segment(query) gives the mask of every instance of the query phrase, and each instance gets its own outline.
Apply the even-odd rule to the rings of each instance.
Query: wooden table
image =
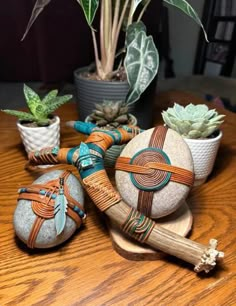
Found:
[[[200,187],[196,187],[191,191],[188,202],[194,217],[194,223],[190,238],[206,245],[211,237],[219,240],[219,249],[225,252],[224,262],[208,275],[198,275],[193,272],[193,267],[169,255],[158,261],[130,261],[123,258],[113,250],[109,236],[102,217],[87,198],[88,219],[85,227],[77,232],[70,240],[60,247],[49,250],[28,250],[19,240],[15,238],[12,221],[13,213],[16,206],[18,188],[30,184],[40,173],[28,173],[23,167],[27,161],[16,127],[14,118],[0,113],[0,163],[1,167],[0,222],[0,305],[148,305],[236,305],[236,205],[235,201],[236,197],[236,114],[221,110],[228,115],[222,128],[224,134],[214,170],[207,183]],[[75,105],[71,104],[61,108],[58,112],[62,119],[61,146],[71,147],[77,145],[83,137],[72,130],[64,127],[64,121],[76,119]],[[160,122],[160,109],[165,108],[171,101],[200,103],[204,101],[199,98],[177,92],[170,92],[157,97],[156,118],[156,123]],[[75,169],[66,166],[63,168],[71,168],[76,175]]]

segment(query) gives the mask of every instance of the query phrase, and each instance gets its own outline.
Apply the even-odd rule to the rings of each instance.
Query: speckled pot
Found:
[[[57,116],[55,116],[55,120],[56,119],[54,123],[48,126],[38,127],[29,127],[25,126],[18,121],[17,123],[17,127],[20,133],[21,138],[27,153],[32,152],[30,151],[40,150],[44,148],[49,147],[59,146],[60,144],[60,118]]]
[[[207,179],[207,178],[210,174],[212,172],[216,157],[219,147],[221,139],[223,135],[222,131],[220,131],[218,136],[214,138],[204,139],[190,139],[184,138],[185,141],[188,145],[190,149],[192,156],[194,165],[195,179],[194,186],[198,186],[204,183]]]

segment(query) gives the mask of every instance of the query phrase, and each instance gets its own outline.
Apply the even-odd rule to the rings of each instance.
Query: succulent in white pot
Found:
[[[222,131],[219,129],[224,120],[225,115],[220,114],[214,109],[210,109],[204,104],[194,105],[190,104],[185,107],[175,103],[173,107],[168,108],[167,110],[162,112],[162,117],[166,125],[180,134],[188,145],[190,149],[193,158],[195,177],[195,186],[203,184],[212,171],[222,135]]]
[[[53,90],[48,93],[42,100],[37,93],[32,90],[31,88],[24,84],[24,94],[29,111],[29,112],[14,110],[6,109],[1,111],[11,115],[18,117],[17,127],[20,133],[21,138],[27,153],[33,151],[42,149],[46,147],[52,147],[60,145],[60,119],[58,116],[54,116],[52,113],[62,105],[71,99],[72,95],[57,96],[58,92],[57,90]]]

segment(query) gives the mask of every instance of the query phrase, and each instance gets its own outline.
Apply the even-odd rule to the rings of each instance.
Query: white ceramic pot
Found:
[[[195,179],[194,186],[198,186],[204,183],[212,171],[215,161],[218,150],[222,136],[222,131],[220,131],[218,136],[214,138],[204,139],[190,139],[184,138],[185,141],[188,145],[190,149],[192,156],[194,165]]]
[[[55,115],[55,119],[56,119],[54,123],[48,126],[38,127],[29,127],[22,125],[18,120],[17,125],[18,129],[20,133],[21,138],[27,153],[32,152],[30,151],[40,150],[44,148],[49,147],[59,146],[60,144],[60,118],[56,116]]]

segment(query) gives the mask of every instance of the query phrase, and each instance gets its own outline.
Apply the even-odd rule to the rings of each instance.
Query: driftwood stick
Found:
[[[183,237],[172,232],[156,224],[148,238],[146,243],[154,248],[162,251],[166,253],[174,256],[194,265],[194,271],[197,272],[205,271],[207,273],[214,268],[218,260],[224,257],[224,253],[216,250],[217,240],[213,239],[210,240],[209,246],[206,246]],[[111,220],[115,222],[119,227],[124,223],[130,208],[125,202],[121,201],[120,202],[106,210],[105,212]]]

